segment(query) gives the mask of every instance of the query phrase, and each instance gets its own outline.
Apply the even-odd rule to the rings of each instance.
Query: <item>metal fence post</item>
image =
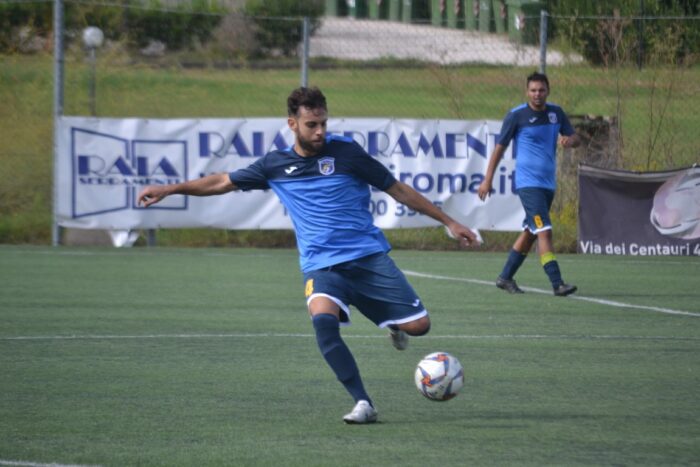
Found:
[[[64,27],[63,23],[64,9],[63,0],[54,0],[54,99],[54,112],[53,131],[54,135],[53,148],[53,168],[54,168],[52,180],[52,246],[59,246],[61,233],[56,217],[58,199],[56,181],[56,162],[58,154],[59,120],[63,114],[64,94],[64,58],[63,45]]]
[[[547,45],[547,41],[548,13],[543,9],[540,13],[540,67],[539,72],[544,74],[546,71],[546,63]]]
[[[96,105],[96,51],[94,47],[90,47],[88,52],[89,64],[90,68],[89,89],[89,99],[90,113],[93,117],[97,116]]]
[[[642,70],[644,57],[644,4],[643,0],[639,0],[639,18],[637,21],[638,43],[638,47],[637,66],[640,71]]]
[[[301,86],[308,87],[308,65],[309,49],[310,21],[309,17],[303,17],[302,40],[301,68]]]

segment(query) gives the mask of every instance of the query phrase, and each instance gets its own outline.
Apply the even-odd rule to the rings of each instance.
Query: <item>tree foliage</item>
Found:
[[[625,59],[640,66],[644,65],[651,57],[649,51],[666,42],[667,46],[674,48],[668,56],[671,61],[693,61],[700,52],[700,20],[683,18],[700,15],[700,3],[695,0],[615,0],[603,2],[595,0],[547,0],[547,10],[557,18],[551,29],[552,36],[568,42],[594,64],[608,64],[612,54],[620,52],[615,48],[624,47],[624,58],[620,55],[616,59]],[[674,41],[665,41],[672,34]],[[653,58],[658,60],[658,55]]]
[[[311,32],[315,31],[320,24],[320,18],[324,11],[325,4],[323,0],[247,0],[244,11],[256,25],[256,37],[261,47],[260,52],[267,55],[281,54],[285,56],[292,56],[296,54],[299,44],[302,39],[302,21],[304,17],[309,17],[311,25]]]

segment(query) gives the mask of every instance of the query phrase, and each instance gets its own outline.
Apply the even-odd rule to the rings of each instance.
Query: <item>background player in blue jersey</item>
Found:
[[[553,252],[550,210],[556,188],[556,153],[557,139],[565,149],[580,146],[580,140],[561,107],[546,102],[550,91],[547,75],[535,72],[527,77],[527,102],[512,109],[506,116],[490,159],[485,178],[478,190],[479,199],[484,200],[492,193],[492,183],[495,171],[509,144],[513,141],[513,156],[516,160],[515,177],[515,186],[525,211],[524,229],[515,242],[504,267],[496,282],[496,286],[511,293],[523,293],[513,278],[536,240],[541,263],[552,285],[555,296],[566,296],[577,291],[576,286],[567,284],[563,281],[558,263]]]
[[[420,336],[430,331],[430,321],[427,310],[402,273],[387,254],[390,247],[382,232],[375,226],[369,209],[371,185],[385,191],[397,201],[442,223],[465,245],[478,244],[473,231],[454,220],[409,186],[399,181],[380,163],[371,157],[354,140],[325,134],[328,117],[325,97],[319,89],[302,87],[293,91],[288,98],[288,124],[295,136],[295,144],[290,148],[270,152],[246,168],[227,174],[217,174],[178,184],[146,187],[139,195],[139,202],[149,206],[172,194],[204,196],[222,194],[236,190],[273,189],[289,213],[295,230],[308,307],[320,351],[339,380],[355,400],[355,407],[342,418],[348,423],[371,423],[377,420],[377,412],[365,389],[353,356],[341,337],[339,327],[350,322],[350,305],[354,305],[361,313],[380,327],[388,327],[392,343],[399,351],[406,348],[409,335]]]

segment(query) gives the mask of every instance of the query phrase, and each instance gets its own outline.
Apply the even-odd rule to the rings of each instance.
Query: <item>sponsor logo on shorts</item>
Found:
[[[314,287],[313,283],[313,279],[309,279],[306,281],[305,290],[305,297],[307,297],[307,298],[313,294]]]
[[[537,228],[540,229],[544,227],[544,224],[540,215],[535,215],[534,217],[534,221]]]

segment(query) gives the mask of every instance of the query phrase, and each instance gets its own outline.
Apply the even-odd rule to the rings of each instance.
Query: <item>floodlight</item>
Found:
[[[83,30],[82,37],[84,43],[87,47],[92,49],[101,47],[103,43],[104,39],[104,35],[101,29],[93,26],[89,26]]]

